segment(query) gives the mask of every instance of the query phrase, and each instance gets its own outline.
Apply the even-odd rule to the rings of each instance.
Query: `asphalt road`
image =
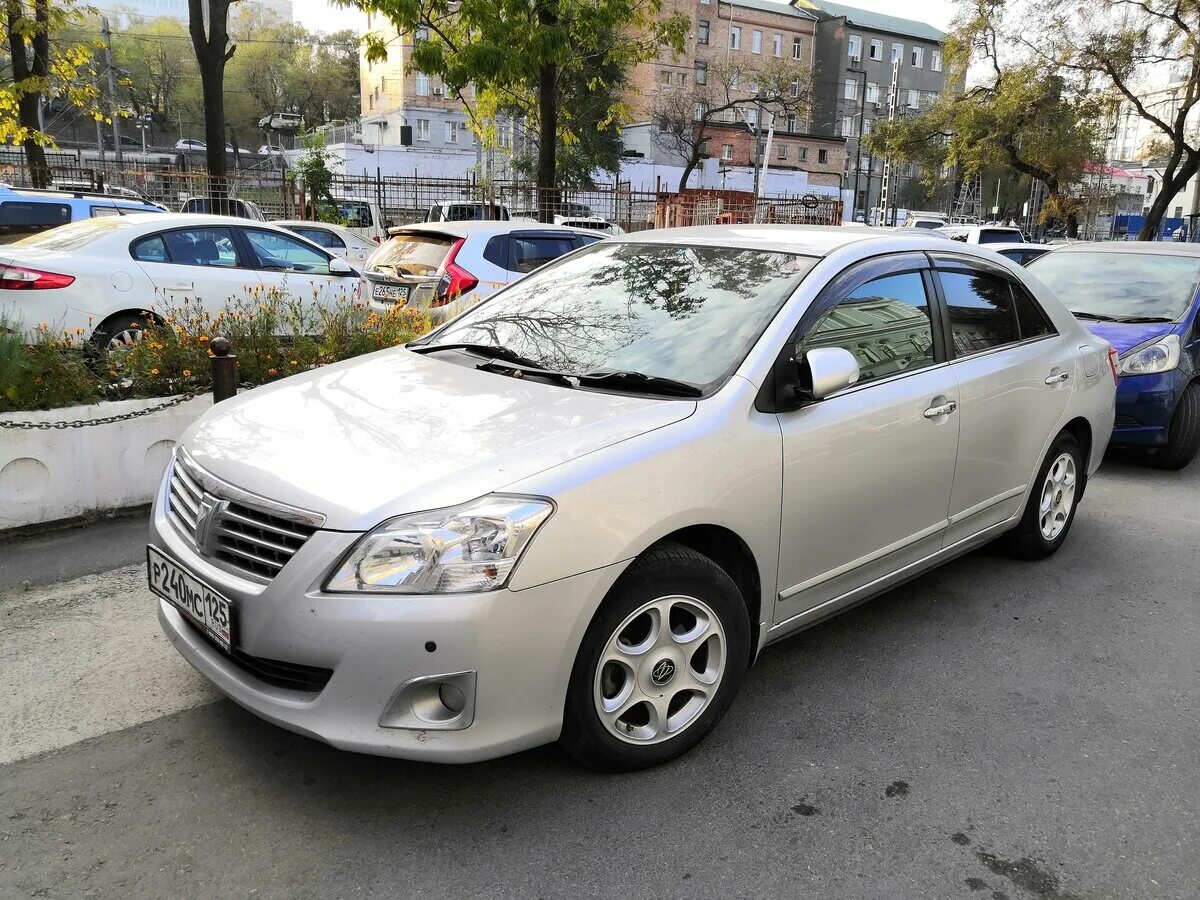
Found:
[[[1185,898],[1200,894],[1200,614],[1197,603],[1200,464],[1180,475],[1109,464],[1093,482],[1065,549],[1046,563],[1016,563],[987,548],[765,652],[726,721],[692,755],[635,776],[603,776],[581,770],[553,746],[470,767],[440,767],[345,754],[263,723],[213,693],[161,639],[137,564],[45,585],[16,585],[0,598],[0,897],[688,897]],[[140,555],[131,531],[109,558],[119,560]],[[44,553],[71,553],[70,538],[60,538]]]

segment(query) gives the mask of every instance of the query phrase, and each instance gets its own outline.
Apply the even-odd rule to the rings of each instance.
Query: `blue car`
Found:
[[[1050,288],[1093,333],[1109,341],[1119,353],[1116,420],[1110,446],[1142,449],[1154,465],[1166,469],[1183,469],[1200,449],[1200,336],[1196,329],[1197,310],[1200,305],[1200,244],[1130,243],[1077,244],[1057,249],[1030,263],[1027,269]]]
[[[72,189],[52,190],[13,187],[0,183],[0,244],[6,244],[51,228],[90,218],[141,213],[163,213],[164,209],[146,200],[123,193],[104,193]]]

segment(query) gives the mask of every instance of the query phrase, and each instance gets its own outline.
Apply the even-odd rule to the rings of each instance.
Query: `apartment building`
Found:
[[[862,138],[872,132],[875,122],[888,118],[893,72],[897,72],[895,116],[913,115],[932,104],[947,88],[943,60],[943,32],[926,23],[863,10],[824,0],[793,0],[794,7],[817,16],[814,65],[815,97],[812,131],[817,134],[846,138],[848,160],[846,188],[854,192],[856,212],[861,215],[879,204],[884,160],[872,157],[862,145]],[[914,173],[905,169],[893,173],[898,177],[912,177]]]
[[[476,152],[475,135],[467,128],[468,116],[463,101],[451,93],[438,78],[409,68],[414,41],[424,40],[426,36],[421,28],[412,33],[398,31],[385,15],[366,13],[366,31],[382,39],[387,48],[387,60],[373,63],[360,50],[360,107],[362,138],[366,143],[398,145],[409,142],[416,149]]]
[[[814,184],[838,185],[845,165],[845,140],[835,135],[814,134],[807,111],[789,113],[761,101],[754,72],[784,65],[811,72],[816,52],[815,39],[818,14],[772,0],[667,0],[662,14],[681,13],[689,18],[690,27],[683,52],[677,55],[665,50],[656,59],[637,65],[630,78],[630,103],[634,111],[630,128],[632,143],[659,163],[674,165],[683,162],[654,144],[652,119],[656,104],[666,92],[684,92],[700,105],[715,94],[712,81],[718,72],[725,73],[721,94],[726,84],[738,105],[706,128],[707,155],[720,160],[722,166],[755,166],[756,148],[761,162],[765,156],[767,131],[773,125],[769,164],[770,168],[808,171]],[[728,72],[737,70],[740,76],[730,80]]]

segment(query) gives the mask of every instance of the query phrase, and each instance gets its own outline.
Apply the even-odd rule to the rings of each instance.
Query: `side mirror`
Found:
[[[817,401],[822,400],[834,393],[856,384],[860,376],[860,369],[856,358],[846,349],[838,347],[811,348],[798,363],[798,373],[799,383],[796,389],[797,396],[803,400]]]
[[[331,257],[329,264],[329,274],[337,276],[348,276],[357,274],[353,268],[345,260],[338,257]]]

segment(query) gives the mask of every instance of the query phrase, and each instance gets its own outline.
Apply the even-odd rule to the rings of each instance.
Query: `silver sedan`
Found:
[[[733,226],[668,230],[608,240],[547,265],[414,344],[288,379],[218,405],[184,434],[154,505],[148,557],[161,626],[180,653],[235,701],[272,722],[348,750],[446,762],[483,760],[557,739],[584,764],[617,771],[662,763],[697,744],[726,712],[762,648],[997,537],[1021,559],[1046,558],[1063,544],[1113,428],[1115,371],[1109,344],[1088,332],[1028,272],[981,249],[908,230]]]

